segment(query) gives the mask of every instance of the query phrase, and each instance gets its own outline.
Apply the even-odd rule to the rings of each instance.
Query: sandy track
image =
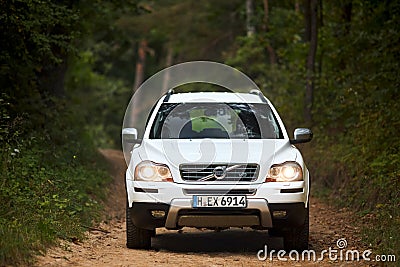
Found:
[[[256,231],[249,229],[236,229],[219,232],[186,228],[181,231],[168,231],[164,229],[157,229],[157,235],[152,240],[152,250],[130,250],[125,247],[125,204],[124,173],[126,166],[121,152],[114,150],[101,150],[101,152],[110,163],[112,167],[110,171],[114,178],[114,182],[109,189],[109,197],[106,206],[106,214],[104,222],[87,232],[87,239],[82,242],[61,242],[60,246],[49,249],[46,255],[38,258],[37,266],[273,266],[356,266],[371,266],[366,262],[362,261],[358,262],[332,261],[326,255],[322,262],[304,261],[291,261],[287,255],[285,261],[280,261],[275,254],[272,260],[259,261],[255,254],[267,244],[269,250],[273,249],[277,250],[282,249],[283,243],[282,239],[269,237],[267,231]],[[345,249],[357,249],[361,251],[367,249],[360,244],[359,230],[350,212],[343,210],[337,210],[322,203],[317,198],[312,198],[310,210],[310,249],[314,249],[319,257],[321,250],[332,248],[336,249],[336,241],[340,238],[346,238],[348,245]]]

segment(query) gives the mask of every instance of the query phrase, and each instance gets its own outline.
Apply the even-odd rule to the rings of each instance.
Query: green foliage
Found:
[[[320,133],[323,137],[317,144],[317,153],[309,152],[312,162],[318,164],[314,170],[317,182],[331,189],[331,197],[334,201],[360,210],[364,217],[369,218],[374,226],[365,238],[373,247],[384,253],[393,252],[399,247],[399,208],[400,202],[399,189],[400,184],[398,178],[400,174],[396,166],[400,160],[399,152],[400,143],[396,131],[400,125],[400,117],[397,111],[399,106],[396,96],[398,92],[399,78],[397,74],[399,49],[396,43],[400,36],[399,26],[396,21],[400,11],[398,3],[354,1],[351,27],[348,33],[343,34],[343,30],[337,22],[338,18],[334,16],[340,6],[330,5],[332,13],[328,13],[334,23],[323,29],[321,44],[324,54],[324,63],[320,80],[320,89],[316,95],[316,106],[315,117]]]
[[[315,137],[311,144],[301,147],[313,176],[314,188],[319,196],[328,197],[334,204],[347,206],[358,211],[366,223],[366,232],[365,241],[372,245],[375,252],[395,253],[400,245],[399,221],[400,189],[398,166],[400,162],[400,140],[397,133],[400,128],[400,118],[398,97],[400,81],[398,76],[400,50],[398,44],[400,33],[398,18],[400,14],[400,4],[396,1],[364,1],[352,0],[351,17],[345,17],[350,1],[323,2],[322,18],[324,23],[319,25],[319,42],[315,75],[316,81],[313,116],[313,131]],[[290,130],[304,124],[302,117],[307,45],[302,39],[304,29],[303,14],[296,13],[293,8],[285,2],[270,2],[269,32],[264,32],[261,26],[263,13],[262,7],[256,10],[257,34],[251,37],[243,37],[237,40],[237,50],[228,54],[228,63],[238,67],[257,81],[267,95],[276,105]],[[275,49],[278,60],[277,64],[271,65],[266,47],[267,43]]]
[[[288,128],[292,131],[295,126],[299,126],[302,122],[303,98],[304,85],[300,81],[304,80],[305,74],[305,59],[307,52],[307,45],[301,41],[302,22],[303,18],[291,9],[286,9],[279,7],[273,7],[271,14],[268,33],[260,30],[253,36],[237,38],[237,43],[238,49],[226,54],[228,64],[236,67],[248,75],[259,85],[261,89],[270,99],[278,109],[285,122],[289,122]],[[267,49],[268,44],[272,47],[277,57],[277,64],[270,64],[270,55]],[[257,20],[262,21],[263,13],[263,9],[258,9]]]
[[[0,98],[0,200],[2,204],[0,208],[0,265],[12,265],[29,262],[34,254],[43,250],[58,238],[71,239],[81,238],[85,225],[89,226],[95,220],[101,208],[100,204],[109,179],[104,170],[104,164],[92,140],[96,140],[96,130],[103,121],[102,117],[107,106],[106,96],[112,97],[113,93],[107,94],[107,90],[123,87],[120,81],[107,80],[104,75],[108,69],[103,60],[99,73],[93,71],[95,62],[90,60],[105,57],[91,56],[92,51],[86,48],[90,40],[98,41],[90,35],[96,28],[92,26],[104,27],[99,34],[112,32],[112,24],[107,24],[122,12],[133,10],[127,1],[123,8],[118,1],[97,1],[91,5],[74,1],[53,1],[47,2],[33,0],[29,1],[0,1],[0,8],[0,84],[2,91]],[[68,71],[68,84],[75,87],[64,87],[64,79],[68,68],[77,65],[77,70]],[[108,46],[100,49],[101,43],[93,49],[104,52],[113,45],[108,42]],[[94,94],[99,87],[103,90],[101,94]],[[119,125],[123,118],[119,118],[117,124]],[[102,100],[96,102],[96,97]]]
[[[53,86],[46,83],[44,77],[59,66],[65,59],[67,54],[77,49],[70,43],[80,34],[74,30],[79,17],[69,5],[67,1],[59,1],[56,3],[51,2],[44,4],[40,1],[32,0],[30,1],[0,1],[0,8],[1,12],[0,21],[0,36],[1,41],[0,58],[1,65],[0,72],[2,91],[13,97],[12,100],[19,99],[19,103],[14,102],[15,109],[23,110],[23,108],[31,103],[26,97],[27,95],[34,97],[34,101],[38,99],[46,93],[56,94],[57,89]]]
[[[120,134],[125,108],[128,104],[133,93],[134,62],[136,55],[135,47],[133,43],[138,37],[117,26],[117,22],[121,16],[129,16],[136,15],[143,11],[137,6],[137,0],[130,0],[121,5],[120,1],[98,1],[94,3],[84,2],[78,4],[83,19],[82,23],[87,37],[80,40],[80,51],[73,57],[69,57],[69,66],[65,76],[65,86],[66,94],[75,105],[85,107],[79,112],[84,121],[85,128],[92,138],[97,147],[109,147],[120,148]]]
[[[92,142],[98,147],[119,147],[121,142],[119,138],[124,114],[124,108],[128,105],[131,94],[131,88],[129,88],[126,81],[120,78],[112,77],[100,71],[95,71],[95,66],[98,66],[99,57],[90,51],[84,51],[75,59],[71,63],[71,67],[66,76],[66,88],[69,96],[76,106],[85,106],[85,109],[81,109],[80,116],[84,122],[85,128],[92,138]]]
[[[2,237],[0,241],[0,265],[13,264],[29,260],[31,255],[40,250],[44,250],[46,245],[53,243],[56,238],[70,239],[81,238],[84,230],[83,225],[89,225],[95,220],[100,208],[99,202],[105,191],[104,189],[109,179],[103,167],[98,164],[101,160],[91,143],[89,138],[85,137],[85,133],[76,130],[79,123],[76,118],[67,112],[60,112],[58,119],[51,121],[48,125],[48,131],[32,131],[28,138],[19,135],[17,131],[9,132],[7,142],[2,142],[0,154],[1,159],[0,194],[0,200],[2,204],[0,210],[0,230]],[[23,121],[17,128],[23,128]]]

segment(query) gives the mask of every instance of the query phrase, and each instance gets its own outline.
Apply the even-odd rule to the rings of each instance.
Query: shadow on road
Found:
[[[208,230],[206,231],[201,231],[177,233],[176,231],[172,232],[164,232],[156,235],[156,237],[152,239],[152,247],[157,250],[162,250],[174,252],[256,252],[268,245],[268,250],[279,250],[283,248],[283,242],[282,238],[276,237],[269,237],[267,231],[237,230],[236,229],[217,232]]]

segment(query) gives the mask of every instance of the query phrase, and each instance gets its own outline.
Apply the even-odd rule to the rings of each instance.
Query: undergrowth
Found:
[[[1,160],[0,189],[0,266],[32,263],[33,256],[44,251],[50,245],[59,239],[73,240],[83,238],[83,233],[100,215],[101,203],[105,193],[105,186],[110,180],[105,170],[103,160],[92,143],[90,138],[81,127],[82,123],[72,111],[55,112],[42,128],[37,128],[28,132],[23,129],[31,129],[29,125],[30,121],[26,118],[15,119],[11,121],[3,106],[2,117],[7,123],[1,125],[0,156]]]
[[[336,143],[331,140],[322,140],[318,137],[303,150],[313,177],[313,194],[328,203],[338,207],[346,207],[353,210],[361,228],[363,242],[376,254],[394,255],[399,258],[398,250],[400,246],[400,179],[400,173],[397,167],[400,163],[397,148],[390,150],[391,145],[381,142],[375,147],[369,146],[368,148],[350,142],[351,136],[349,136],[348,142]],[[366,140],[368,136],[364,130]]]

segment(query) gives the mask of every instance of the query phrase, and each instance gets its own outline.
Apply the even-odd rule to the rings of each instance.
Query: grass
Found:
[[[58,239],[81,239],[85,230],[84,225],[90,225],[97,220],[101,207],[101,201],[104,197],[106,185],[110,180],[100,156],[92,146],[74,141],[69,141],[65,143],[51,147],[48,137],[37,137],[3,144],[0,154],[1,159],[0,194],[0,255],[0,266],[8,265],[31,264],[35,254],[43,252],[50,245]]]

